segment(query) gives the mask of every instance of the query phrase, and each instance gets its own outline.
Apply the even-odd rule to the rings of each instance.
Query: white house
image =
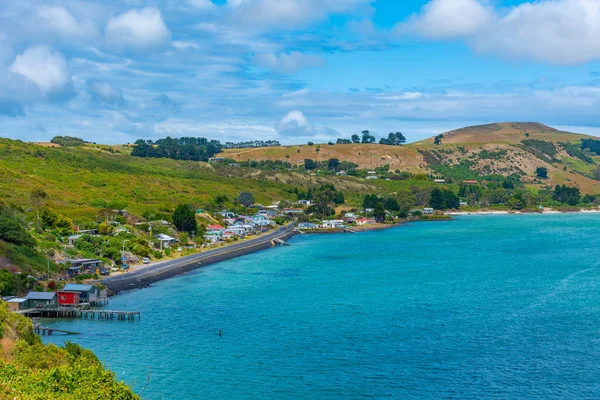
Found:
[[[177,239],[165,234],[158,234],[154,236],[156,237],[155,238],[159,240],[161,244],[161,247],[168,247],[173,244],[177,243]]]
[[[311,206],[311,201],[309,200],[299,200],[295,202],[297,203],[296,204],[304,206]]]
[[[342,220],[327,220],[322,222],[322,227],[328,229],[337,229],[344,228],[346,223]]]
[[[365,178],[368,180],[378,180],[378,177],[375,175],[370,175]]]
[[[423,213],[423,214],[428,215],[433,215],[434,213],[434,209],[432,208],[424,208]]]

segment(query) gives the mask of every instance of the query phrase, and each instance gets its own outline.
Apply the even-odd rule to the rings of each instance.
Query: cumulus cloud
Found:
[[[275,129],[277,131],[279,138],[285,142],[300,143],[309,140],[327,141],[334,138],[339,135],[338,131],[332,128],[325,127],[323,128],[318,128],[311,124],[310,123],[302,111],[294,110],[289,112],[276,124]]]
[[[44,46],[35,46],[26,50],[21,54],[17,55],[14,61],[10,67],[10,72],[20,75],[37,86],[44,96],[54,96],[59,94],[70,88],[71,82],[71,76],[65,59],[61,52],[53,51],[48,47]]]
[[[145,8],[140,10],[131,10],[113,17],[108,22],[105,29],[106,38],[108,43],[116,47],[141,48],[148,48],[161,45],[168,41],[171,36],[170,32],[164,22],[160,10],[153,8]]]
[[[113,86],[106,82],[95,81],[93,80],[88,80],[86,83],[88,92],[91,97],[92,101],[107,106],[122,106],[126,104],[123,94],[121,89]]]
[[[96,36],[98,33],[96,26],[90,19],[78,19],[68,10],[64,7],[60,6],[42,6],[37,9],[37,19],[41,25],[46,26],[49,30],[58,34],[62,39],[66,39],[71,41]]]
[[[281,73],[292,73],[304,68],[311,67],[319,67],[325,64],[323,59],[317,56],[304,54],[299,52],[283,53],[277,55],[271,52],[267,53],[261,53],[254,56],[253,61],[258,67]]]
[[[429,39],[451,39],[462,38],[477,51],[511,58],[528,59],[558,64],[578,64],[600,59],[600,2],[596,0],[542,0],[534,2],[527,2],[507,9],[493,8],[487,0],[432,0],[422,8],[421,12],[413,16],[407,21],[397,25],[396,30],[400,35],[413,34]]]
[[[255,30],[274,28],[288,30],[307,26],[315,22],[322,20],[331,14],[355,12],[365,12],[370,11],[370,5],[374,0],[248,0],[228,0],[227,4],[231,11],[233,20],[239,24]]]
[[[408,22],[399,24],[396,28],[399,33],[413,33],[431,39],[448,39],[469,36],[474,34],[482,29],[492,18],[492,11],[477,0],[433,0],[424,5],[419,13],[411,17]]]

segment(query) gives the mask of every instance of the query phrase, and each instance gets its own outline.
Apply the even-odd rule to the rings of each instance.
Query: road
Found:
[[[279,228],[274,231],[258,237],[215,249],[207,250],[193,255],[187,256],[172,260],[140,266],[137,269],[121,274],[112,275],[101,280],[102,283],[108,283],[126,279],[129,280],[137,278],[142,279],[146,277],[152,276],[170,269],[192,264],[201,264],[203,260],[237,250],[269,242],[293,231],[294,224]]]

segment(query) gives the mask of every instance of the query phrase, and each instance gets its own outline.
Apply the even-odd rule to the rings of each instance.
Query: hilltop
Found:
[[[478,176],[496,174],[508,177],[513,174],[521,175],[524,181],[534,186],[565,184],[578,187],[585,193],[600,193],[600,182],[594,179],[592,174],[600,159],[595,153],[583,152],[581,148],[581,140],[595,138],[591,136],[561,131],[540,123],[530,122],[508,122],[467,127],[447,132],[441,133],[441,144],[435,144],[435,137],[403,146],[392,146],[376,144],[332,144],[287,146],[263,148],[225,150],[225,156],[237,160],[283,160],[300,165],[307,158],[322,161],[335,158],[356,163],[359,168],[373,169],[387,165],[392,171],[397,169],[413,173],[435,173],[460,179],[472,179]],[[542,182],[536,182],[536,170],[540,167],[549,169],[549,179]]]

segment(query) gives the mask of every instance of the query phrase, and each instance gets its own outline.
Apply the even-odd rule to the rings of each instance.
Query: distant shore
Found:
[[[443,214],[451,216],[472,215],[496,215],[519,214],[562,214],[585,213],[600,213],[600,209],[584,209],[563,211],[550,209],[542,209],[538,211],[530,211],[510,210],[512,211],[504,210],[496,210],[462,211],[450,211]]]

